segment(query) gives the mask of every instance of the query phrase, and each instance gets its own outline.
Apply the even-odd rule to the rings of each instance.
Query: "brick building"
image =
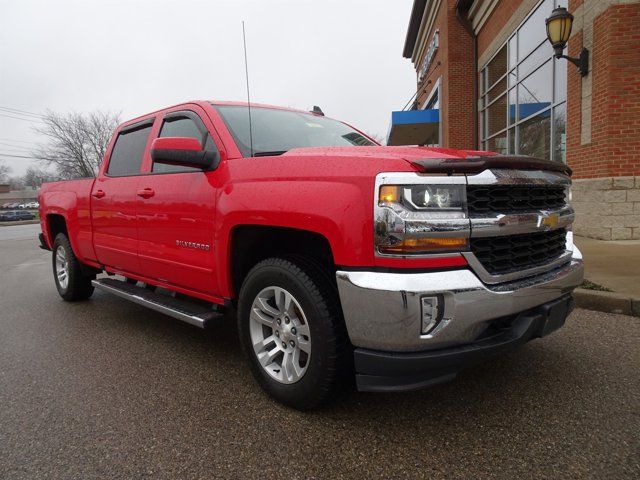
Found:
[[[479,148],[506,154],[526,154],[568,163],[574,171],[573,205],[578,215],[573,228],[578,234],[601,239],[640,239],[640,0],[414,0],[403,53],[416,67],[418,86],[412,113],[415,117],[424,109],[434,113],[438,127],[414,132],[429,132],[428,137],[412,143],[437,144],[446,147],[474,149]],[[582,77],[576,67],[564,59],[556,59],[546,37],[545,20],[557,6],[565,7],[575,16],[567,54],[575,57],[584,46],[590,51],[589,73]]]
[[[6,203],[24,203],[33,202],[37,201],[38,194],[38,190],[30,187],[28,187],[22,190],[11,190],[10,185],[6,184],[0,184],[0,206]]]

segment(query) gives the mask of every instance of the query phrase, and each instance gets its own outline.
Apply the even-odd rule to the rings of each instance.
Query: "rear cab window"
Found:
[[[153,123],[147,121],[143,125],[130,127],[119,133],[111,154],[106,174],[110,176],[123,176],[136,175],[140,174],[143,159],[148,139],[152,129]]]

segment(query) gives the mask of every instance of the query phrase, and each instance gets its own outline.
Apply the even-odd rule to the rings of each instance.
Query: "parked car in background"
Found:
[[[8,209],[10,208],[11,202],[7,202],[7,203],[2,204],[1,208],[4,209]]]
[[[0,213],[0,221],[11,221],[28,220],[32,220],[36,217],[30,212],[26,211],[9,211]]]
[[[34,201],[35,202],[29,202],[24,204],[24,208],[29,209],[38,209],[39,207],[39,203]]]

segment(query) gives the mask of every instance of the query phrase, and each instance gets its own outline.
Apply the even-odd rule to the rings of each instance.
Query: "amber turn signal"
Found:
[[[405,239],[393,245],[380,245],[378,250],[382,253],[393,254],[406,254],[427,253],[436,250],[461,250],[467,248],[468,242],[466,238],[413,238],[409,239]]]
[[[386,203],[395,203],[399,201],[399,187],[391,185],[384,185],[380,187],[379,198],[379,204]]]

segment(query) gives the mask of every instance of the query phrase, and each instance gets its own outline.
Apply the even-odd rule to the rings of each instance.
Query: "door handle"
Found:
[[[149,188],[143,188],[145,189],[138,190],[137,195],[143,198],[149,198],[155,195],[155,193],[153,189]]]
[[[104,191],[102,190],[98,190],[93,193],[92,192],[92,196],[99,199],[104,197],[106,195]]]

